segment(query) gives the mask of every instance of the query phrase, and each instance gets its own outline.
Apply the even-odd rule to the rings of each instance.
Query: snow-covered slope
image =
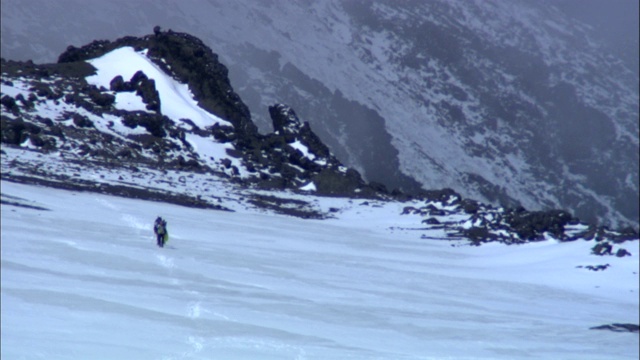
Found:
[[[254,119],[262,131],[270,131],[266,107],[278,101],[293,106],[344,163],[359,170],[365,178],[403,189],[452,187],[466,196],[495,203],[520,203],[531,210],[564,207],[583,219],[616,225],[638,224],[638,74],[598,42],[598,29],[581,24],[550,2],[459,1],[403,2],[383,1],[273,2],[249,0],[211,2],[157,2],[142,5],[128,2],[81,2],[58,8],[46,2],[3,2],[2,40],[3,54],[28,54],[36,60],[53,60],[67,44],[82,45],[94,39],[146,34],[153,25],[187,31],[204,39],[230,68],[233,85],[252,110]]]
[[[190,35],[156,29],[151,36],[96,42],[64,52],[61,63],[40,65],[2,60],[1,229],[2,358],[41,358],[260,359],[264,358],[325,359],[512,358],[627,359],[638,357],[638,335],[599,330],[638,332],[638,232],[619,232],[588,225],[561,211],[533,212],[520,208],[508,209],[465,199],[451,189],[427,191],[416,197],[387,192],[378,184],[367,183],[340,162],[290,107],[280,104],[268,107],[276,133],[257,134],[242,102],[228,84],[227,71],[205,45]],[[169,220],[169,247],[156,249],[149,224],[159,214]]]
[[[267,57],[281,66],[282,88],[269,74],[264,82],[255,72],[250,72],[249,87],[265,83],[277,88],[270,97],[286,96],[296,108],[313,122],[317,109],[307,104],[335,104],[334,97],[345,97],[374,110],[383,120],[392,144],[398,150],[399,168],[428,188],[444,186],[459,189],[464,195],[492,202],[510,203],[512,199],[531,209],[565,207],[588,219],[608,219],[613,225],[630,221],[637,224],[638,174],[638,108],[637,77],[591,41],[585,27],[572,21],[553,8],[537,8],[530,2],[446,2],[400,4],[392,2],[341,2],[282,9],[266,6],[260,9],[269,19],[264,26],[277,28],[273,36],[285,33],[286,40],[262,39],[262,43],[276,44]],[[354,129],[343,147],[354,149],[365,146],[356,139],[364,130]],[[261,44],[257,38],[268,36],[248,30],[242,33],[250,44]],[[320,100],[316,84],[306,85],[312,79],[320,81],[329,95]],[[352,122],[351,111],[335,112],[346,123]],[[349,128],[327,124],[328,132],[348,132]],[[241,68],[230,67],[238,72],[249,64],[245,59]],[[300,83],[292,90],[282,89]],[[249,14],[256,9],[246,6]],[[263,74],[272,72],[264,66]]]
[[[89,193],[28,186],[2,181],[1,355],[3,359],[106,359],[125,358],[148,359],[413,359],[436,358],[475,359],[637,359],[639,335],[589,329],[602,324],[635,322],[638,317],[638,241],[627,247],[635,256],[606,259],[611,266],[605,271],[593,272],[579,266],[594,265],[596,258],[588,253],[592,242],[557,243],[552,241],[513,247],[502,245],[470,247],[463,241],[436,241],[420,239],[421,231],[412,230],[420,217],[399,215],[404,203],[377,203],[370,207],[347,199],[316,198],[320,206],[339,209],[337,218],[330,220],[305,220],[247,210],[232,212],[193,209],[179,206]],[[155,247],[151,225],[158,214],[166,217],[171,238],[166,249]]]
[[[86,61],[97,69],[97,74],[87,77],[87,82],[98,87],[102,86],[106,88],[110,88],[110,83],[117,75],[130,80],[140,70],[151,79],[155,79],[155,86],[160,96],[160,112],[175,121],[185,118],[189,119],[197,126],[202,128],[216,124],[229,125],[232,124],[215,116],[198,107],[187,85],[181,84],[170,78],[149,59],[145,56],[144,51],[137,53],[132,47],[121,47],[99,58]],[[125,110],[130,110],[125,106],[120,106],[122,102],[120,97],[133,95],[125,92],[116,94],[116,106]],[[139,96],[134,96],[140,105],[132,110],[147,110]]]
[[[305,122],[303,125],[292,108],[279,104],[269,107],[275,132],[267,135],[258,134],[244,105],[229,84],[226,69],[206,45],[192,35],[155,28],[154,34],[139,38],[126,37],[113,41],[95,41],[81,48],[71,47],[61,55],[59,63],[42,65],[2,60],[2,109],[3,178],[15,181],[87,190],[147,199],[155,198],[191,206],[219,207],[220,199],[199,192],[203,177],[223,177],[247,189],[285,189],[319,194],[384,199],[420,200],[425,202],[416,207],[408,206],[404,213],[414,213],[430,217],[424,221],[447,232],[448,236],[468,238],[475,243],[499,241],[509,244],[553,238],[562,241],[589,239],[620,241],[637,239],[637,231],[629,229],[619,232],[581,222],[565,211],[530,212],[521,207],[513,208],[495,207],[462,197],[451,189],[425,191],[414,196],[387,191],[383,185],[363,181],[358,172],[343,166]],[[177,173],[182,186],[159,193],[140,185],[140,179],[153,179],[154,184],[162,183],[169,172]],[[287,213],[289,204],[274,204],[282,201],[259,196],[252,201],[256,205]],[[297,216],[327,218],[322,212],[308,211],[305,201],[298,201]],[[457,215],[454,221],[438,219],[451,214]],[[139,180],[124,181],[128,175]],[[118,173],[119,184],[111,177]]]

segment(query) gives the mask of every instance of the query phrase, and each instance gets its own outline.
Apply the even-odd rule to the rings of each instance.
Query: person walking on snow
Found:
[[[158,216],[154,224],[154,232],[156,236],[157,240],[157,245],[160,247],[164,247],[164,246],[168,239],[168,232],[166,227],[167,225],[166,221],[159,216]]]

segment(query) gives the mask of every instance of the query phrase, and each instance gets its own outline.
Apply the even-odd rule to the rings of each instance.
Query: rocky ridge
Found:
[[[268,108],[275,132],[264,135],[258,132],[245,105],[230,85],[227,69],[204,43],[191,35],[155,28],[154,34],[142,37],[126,37],[113,41],[95,41],[81,48],[70,47],[61,55],[57,64],[40,64],[2,60],[2,109],[3,179],[178,203],[189,206],[229,209],[221,198],[212,199],[202,195],[211,177],[222,178],[242,188],[261,190],[284,190],[302,193],[409,202],[403,213],[423,216],[424,230],[444,229],[450,238],[466,238],[476,245],[492,241],[514,244],[551,239],[566,241],[595,239],[599,245],[593,252],[598,255],[612,255],[612,245],[639,238],[637,231],[630,229],[615,231],[582,223],[565,211],[528,211],[521,207],[512,209],[487,205],[468,199],[449,189],[404,194],[397,190],[390,192],[382,184],[365,182],[357,171],[344,166],[312,130],[309,124],[300,120],[292,108],[283,104],[276,104]],[[114,76],[109,89],[89,84],[85,79],[96,71],[87,61],[123,47],[130,47],[142,53],[173,79],[188,85],[200,107],[228,121],[231,125],[217,124],[202,129],[189,118],[173,119],[164,115],[154,79],[139,71],[129,78]],[[321,218],[331,216],[331,211],[318,211],[308,201],[255,193],[248,196],[248,204],[294,216]],[[224,145],[225,153],[217,158],[204,158],[194,146],[193,139]],[[123,93],[134,93],[145,105],[145,110],[124,110],[116,106],[116,97]],[[127,177],[170,183],[171,187],[187,189],[181,193],[141,187]],[[73,175],[59,175],[64,167],[78,169]],[[24,151],[45,160],[24,160]],[[104,180],[117,173],[117,179]],[[97,176],[86,176],[93,171]]]
[[[3,84],[9,87],[17,85],[20,89],[15,96],[3,93],[2,142],[16,146],[27,145],[46,151],[77,151],[78,155],[120,166],[152,165],[164,169],[188,169],[193,171],[223,173],[240,182],[261,188],[278,189],[296,188],[313,183],[317,193],[330,195],[375,196],[380,187],[374,188],[364,182],[358,172],[342,165],[309,127],[308,123],[302,123],[291,108],[278,103],[269,109],[277,132],[266,135],[258,133],[247,108],[228,83],[227,68],[219,62],[216,55],[198,39],[188,34],[156,30],[154,34],[141,38],[127,37],[112,41],[95,41],[81,48],[70,47],[61,55],[57,64],[40,65],[2,60]],[[92,75],[94,70],[85,61],[126,46],[139,50],[146,49],[148,57],[160,68],[179,82],[188,84],[200,107],[230,122],[231,126],[216,124],[206,129],[200,128],[187,118],[176,121],[162,114],[159,97],[153,80],[139,70],[130,80],[119,76],[113,78],[108,89],[87,84],[85,77]],[[188,134],[229,146],[225,157],[216,160],[217,168],[207,164],[185,139]],[[115,96],[124,92],[134,92],[146,105],[146,111],[125,111],[114,106]],[[39,105],[46,105],[48,101],[62,110],[51,118],[41,116],[42,112],[32,111]],[[123,136],[112,133],[116,121],[129,128],[146,130]],[[104,130],[95,123],[110,117]]]
[[[252,120],[263,131],[271,131],[271,120],[264,109],[280,101],[291,105],[345,164],[358,170],[366,180],[381,181],[390,189],[451,187],[467,197],[502,206],[522,205],[533,210],[565,208],[582,219],[619,226],[630,224],[638,228],[638,114],[637,35],[625,39],[625,48],[634,60],[630,66],[597,39],[601,29],[577,21],[575,15],[561,10],[563,1],[377,1],[275,2],[250,0],[193,2],[158,1],[152,13],[143,4],[129,3],[124,17],[122,5],[92,0],[100,12],[85,12],[82,7],[56,7],[43,0],[5,5],[2,14],[2,49],[5,57],[54,61],[67,44],[82,45],[96,38],[115,38],[152,28],[157,23],[197,35],[220,54],[230,72],[233,87],[252,111]],[[607,3],[587,1],[604,10],[626,2]],[[615,19],[598,15],[599,20]]]
[[[265,135],[258,133],[247,108],[230,86],[226,69],[208,47],[191,35],[157,30],[154,34],[141,38],[128,37],[111,42],[97,41],[79,49],[71,47],[60,57],[60,63],[39,65],[33,63],[2,60],[1,129],[1,180],[81,191],[87,191],[209,209],[232,211],[243,206],[308,219],[323,219],[339,216],[345,208],[320,206],[315,195],[349,197],[348,207],[381,207],[391,202],[404,203],[403,216],[415,216],[420,227],[409,229],[422,234],[425,240],[462,240],[475,246],[494,241],[510,245],[539,241],[594,241],[590,252],[599,259],[592,264],[576,266],[588,272],[606,271],[611,265],[600,261],[612,256],[639,256],[625,249],[625,241],[638,241],[638,233],[634,228],[616,231],[583,223],[565,211],[528,211],[523,208],[496,207],[463,197],[451,189],[424,191],[408,194],[395,190],[390,192],[381,183],[365,182],[357,171],[344,166],[312,130],[308,122],[302,122],[293,109],[285,104],[276,104],[268,108],[275,132]],[[109,89],[89,84],[86,79],[96,71],[87,61],[119,48],[128,46],[145,55],[174,79],[189,86],[199,105],[231,124],[200,127],[190,118],[174,119],[164,113],[155,80],[140,70],[127,78],[119,75],[110,80]],[[5,205],[47,211],[35,203],[2,192],[0,200]],[[140,110],[126,110],[118,106],[117,101],[122,94],[135,94],[144,105]],[[618,332],[638,332],[638,325],[614,323],[590,328]],[[224,153],[208,158],[198,148],[202,142],[224,147]],[[457,241],[451,246],[462,246]]]

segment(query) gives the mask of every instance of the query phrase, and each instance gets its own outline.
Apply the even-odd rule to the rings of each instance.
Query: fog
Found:
[[[1,50],[3,58],[15,60],[32,60],[36,62],[55,62],[59,54],[69,45],[80,46],[95,39],[112,39],[127,35],[144,35],[150,33],[152,27],[158,24],[181,31],[198,33],[203,31],[193,19],[201,16],[194,12],[200,9],[207,9],[212,22],[218,14],[211,12],[215,4],[215,0],[209,2],[211,6],[202,5],[202,1],[189,0],[176,4],[156,2],[113,0],[106,3],[100,0],[58,0],[54,2],[46,0],[2,0],[1,5],[2,30],[1,34],[2,44]],[[592,26],[595,30],[593,35],[609,45],[630,63],[630,69],[638,72],[639,44],[639,1],[630,0],[547,0],[550,6],[556,6],[568,15]],[[10,42],[17,37],[31,46],[16,46]],[[26,37],[35,34],[32,30],[38,30],[37,37]],[[111,12],[115,9],[120,9],[116,15]],[[109,16],[103,16],[106,11]]]
[[[550,0],[551,3],[563,10],[566,14],[594,27],[593,35],[606,44],[622,59],[628,63],[629,69],[638,74],[640,53],[639,52],[639,1],[634,0]]]

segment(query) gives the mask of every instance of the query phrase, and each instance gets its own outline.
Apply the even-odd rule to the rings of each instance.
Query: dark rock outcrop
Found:
[[[172,121],[165,116],[158,114],[151,114],[140,111],[136,111],[132,112],[128,112],[123,115],[122,123],[132,129],[138,126],[142,126],[153,136],[161,138],[166,136],[166,126]]]
[[[592,254],[601,256],[604,255],[613,255],[612,250],[612,245],[607,241],[601,241],[603,242],[598,242],[592,249]]]
[[[637,231],[614,232],[602,227],[574,227],[569,232],[566,228],[580,223],[567,212],[559,210],[530,212],[522,208],[508,209],[496,208],[462,197],[452,189],[423,191],[410,195],[394,190],[390,194],[381,182],[366,183],[358,171],[345,167],[314,132],[308,122],[301,121],[291,107],[283,104],[276,104],[268,108],[275,132],[264,135],[258,133],[247,108],[231,87],[226,67],[219,62],[217,55],[200,40],[188,34],[166,31],[156,27],[153,35],[141,37],[125,37],[112,41],[96,41],[80,48],[70,47],[61,55],[57,64],[40,65],[2,60],[4,84],[19,79],[29,82],[28,95],[3,96],[0,102],[13,115],[2,116],[2,142],[14,146],[28,143],[45,151],[58,149],[112,164],[151,165],[156,168],[221,173],[236,182],[267,189],[314,189],[318,195],[390,198],[398,200],[423,199],[425,207],[406,209],[405,213],[416,213],[426,217],[425,224],[442,228],[451,236],[464,236],[476,244],[491,241],[499,241],[510,244],[542,240],[550,236],[565,242],[580,238],[616,241],[637,240]],[[114,76],[107,89],[87,84],[85,78],[96,71],[86,62],[125,45],[141,51],[168,75],[189,86],[200,106],[230,123],[203,127],[188,119],[171,119],[161,114],[160,97],[153,80],[139,70],[127,81],[121,76]],[[198,141],[213,141],[225,144],[226,154],[218,159],[201,159],[188,137],[199,137]],[[134,92],[146,103],[147,111],[127,111],[116,108],[114,92]],[[76,114],[66,110],[52,120],[25,111],[46,102],[65,103],[78,110]],[[134,131],[115,134],[104,132],[105,127],[113,130],[115,125],[123,125],[132,129],[143,127],[147,132]],[[464,224],[452,224],[446,216],[468,214]],[[618,249],[618,256],[629,256]]]
[[[329,149],[311,129],[308,122],[302,123],[293,109],[283,104],[278,104],[269,107],[269,112],[272,119],[275,132],[267,137],[266,142],[270,146],[272,152],[284,154],[286,158],[282,158],[281,165],[278,171],[282,173],[287,182],[296,181],[295,175],[300,185],[309,179],[314,182],[318,194],[331,195],[370,196],[383,193],[364,182],[359,173],[353,169],[348,169],[337,159],[331,153]],[[291,171],[289,163],[303,170],[303,172]]]
[[[309,123],[301,121],[291,107],[281,104],[270,106],[268,111],[272,119],[275,132],[264,135],[258,133],[247,108],[231,87],[226,67],[219,62],[216,54],[201,41],[193,36],[155,27],[153,35],[138,37],[124,37],[113,41],[99,40],[79,48],[71,46],[60,56],[57,64],[42,65],[3,61],[3,70],[8,63],[8,79],[28,79],[33,91],[27,97],[16,99],[8,96],[2,99],[3,108],[19,113],[23,107],[39,106],[46,100],[63,102],[83,111],[64,111],[61,117],[49,121],[40,136],[34,136],[31,132],[40,131],[37,117],[27,115],[15,121],[3,117],[3,142],[20,145],[30,138],[30,143],[44,149],[54,149],[61,143],[61,150],[111,163],[152,164],[158,168],[194,171],[214,171],[223,173],[234,181],[261,188],[313,191],[322,195],[364,197],[389,196],[386,187],[380,183],[367,184],[358,172],[343,165],[310,127]],[[84,78],[95,73],[95,69],[85,61],[99,57],[121,47],[130,47],[145,54],[154,64],[179,82],[187,84],[199,106],[231,124],[216,123],[205,128],[190,119],[171,119],[162,114],[160,97],[154,81],[140,69],[128,80],[119,74],[110,80],[109,89],[88,84]],[[226,157],[206,159],[201,158],[188,136],[226,144]],[[146,110],[124,110],[115,105],[116,93],[135,92],[146,105]],[[118,124],[136,131],[121,131],[114,137]],[[43,75],[51,81],[41,82]],[[147,131],[140,133],[140,126]]]
[[[199,39],[189,34],[171,31],[162,31],[158,28],[154,34],[141,37],[124,37],[114,41],[98,40],[80,48],[69,46],[63,54],[58,58],[58,63],[69,63],[80,62],[101,56],[119,47],[130,46],[137,50],[148,49],[148,55],[158,66],[181,82],[188,84],[200,106],[214,114],[233,123],[236,131],[248,135],[257,133],[257,129],[251,120],[251,116],[247,107],[233,89],[228,78],[228,69],[218,61],[218,56]]]
[[[8,110],[12,112],[16,112],[20,109],[16,106],[16,102],[14,98],[8,95],[4,95],[0,100],[0,103]]]
[[[589,328],[592,330],[609,330],[615,332],[623,332],[640,333],[640,326],[636,324],[626,323],[614,323],[612,324],[608,324]]]
[[[130,92],[135,91],[136,95],[140,96],[146,105],[146,109],[160,113],[161,107],[159,94],[155,86],[155,79],[150,79],[141,71],[137,71],[129,81],[125,82],[120,74],[110,81],[110,90],[118,92]]]
[[[430,228],[442,228],[449,237],[455,239],[468,239],[473,246],[495,241],[507,244],[519,244],[536,241],[542,241],[551,238],[560,241],[574,241],[580,239],[597,241],[591,252],[596,255],[613,255],[613,244],[620,244],[626,241],[638,241],[638,236],[633,229],[614,231],[602,226],[587,225],[566,211],[561,210],[539,211],[528,211],[522,207],[505,209],[493,207],[473,200],[465,199],[451,189],[423,191],[415,200],[425,201],[425,205],[421,207],[410,206],[403,209],[402,214],[414,214],[423,216],[422,224],[426,224]],[[620,257],[632,255],[626,250],[620,247],[615,254]],[[594,267],[595,271],[604,269]]]
[[[540,211],[530,212],[521,207],[505,213],[505,220],[510,226],[521,238],[531,240],[535,239],[540,240],[544,239],[544,233],[547,232],[553,235],[557,238],[561,238],[564,231],[564,226],[574,219],[568,212],[560,210],[553,210],[544,212]]]

